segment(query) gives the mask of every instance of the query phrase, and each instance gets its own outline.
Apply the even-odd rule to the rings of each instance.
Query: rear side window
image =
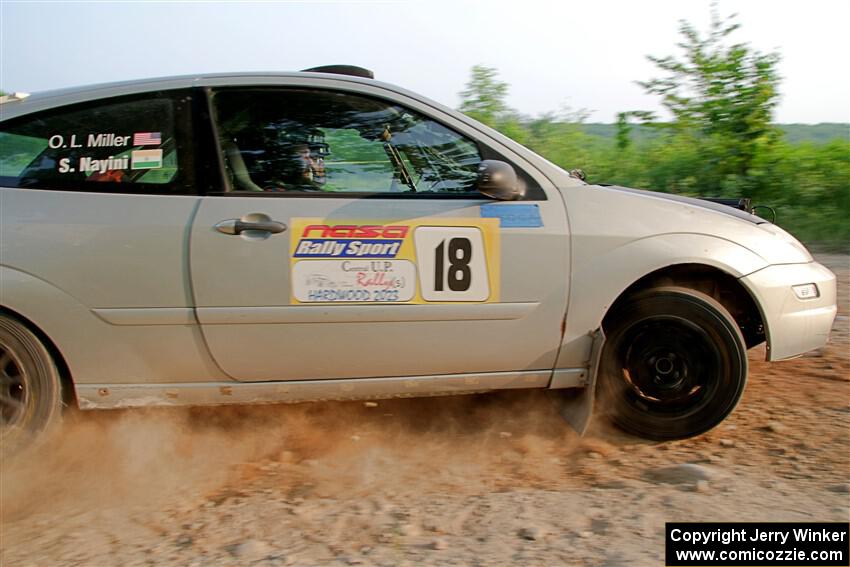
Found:
[[[188,124],[188,98],[161,92],[145,98],[112,100],[48,111],[4,122],[0,126],[0,185],[9,187],[125,193],[184,194],[193,192],[182,174],[186,167],[186,152],[181,143]]]

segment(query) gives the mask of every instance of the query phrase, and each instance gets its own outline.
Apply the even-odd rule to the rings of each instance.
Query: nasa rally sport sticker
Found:
[[[497,302],[499,295],[499,220],[480,218],[438,218],[399,222],[363,220],[347,221],[307,218],[293,218],[290,251],[293,303],[409,303],[418,304],[434,302]]]

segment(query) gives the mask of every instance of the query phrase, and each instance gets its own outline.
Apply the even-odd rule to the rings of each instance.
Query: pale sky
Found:
[[[646,95],[635,82],[659,75],[645,56],[677,53],[678,21],[683,18],[705,30],[709,17],[709,0],[651,0],[515,1],[429,0],[278,2],[62,1],[0,0],[0,90],[29,92],[102,82],[183,74],[242,71],[291,71],[324,64],[354,64],[372,69],[380,80],[397,84],[456,108],[473,64],[493,66],[510,86],[509,105],[530,116],[567,107],[590,111],[589,122],[612,122],[620,110],[659,110],[658,98]],[[774,118],[780,123],[850,122],[850,0],[769,1],[765,0],[719,0],[720,14],[738,13],[742,28],[731,37],[763,51],[779,51],[782,97]]]

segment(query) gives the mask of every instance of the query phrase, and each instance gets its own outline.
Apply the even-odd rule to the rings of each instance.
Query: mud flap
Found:
[[[605,340],[604,333],[600,327],[592,334],[593,340],[589,363],[589,373],[587,385],[583,388],[575,388],[563,390],[549,390],[547,394],[555,405],[562,418],[581,436],[585,433],[590,424],[594,407],[597,378],[602,351]]]

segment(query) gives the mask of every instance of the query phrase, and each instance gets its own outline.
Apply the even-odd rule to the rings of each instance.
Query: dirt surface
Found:
[[[579,438],[558,418],[549,399],[541,392],[363,403],[329,403],[217,409],[80,413],[71,417],[62,434],[51,437],[35,452],[1,463],[0,562],[3,566],[81,565],[85,566],[136,565],[663,565],[663,528],[665,521],[847,521],[850,517],[850,344],[848,340],[848,256],[825,255],[818,258],[840,276],[840,306],[830,346],[792,361],[765,364],[763,346],[750,352],[750,380],[742,403],[720,427],[696,439],[664,444],[638,441],[597,422],[587,437]]]

